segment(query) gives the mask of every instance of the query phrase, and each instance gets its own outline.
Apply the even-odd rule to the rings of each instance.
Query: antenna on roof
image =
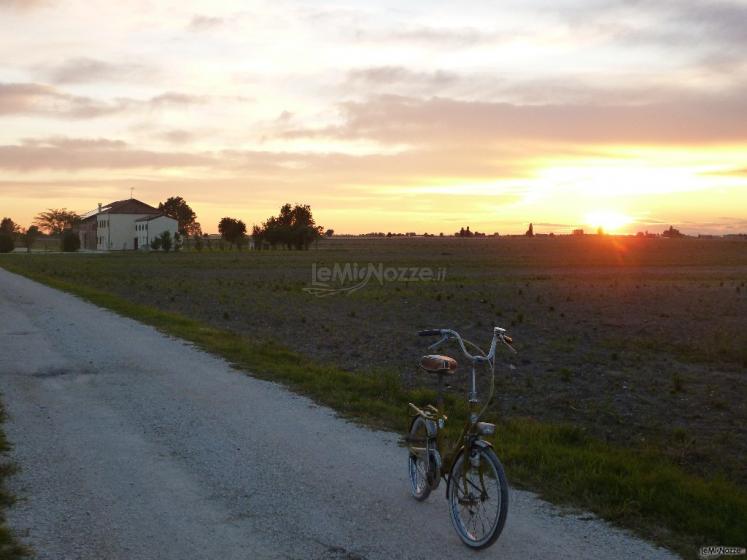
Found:
[[[134,187],[130,187],[130,199],[133,199],[133,195]]]

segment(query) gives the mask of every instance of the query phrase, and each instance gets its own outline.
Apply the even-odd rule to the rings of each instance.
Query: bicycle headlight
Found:
[[[483,422],[478,422],[476,425],[478,432],[482,435],[489,436],[494,434],[496,429],[496,425],[491,423]]]

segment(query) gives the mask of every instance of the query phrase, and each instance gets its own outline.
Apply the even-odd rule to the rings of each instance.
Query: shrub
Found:
[[[172,237],[170,231],[163,231],[159,237],[161,246],[164,252],[169,252],[172,247]]]
[[[157,237],[152,240],[150,244],[150,248],[153,250],[160,250],[161,246],[161,237]]]
[[[30,252],[35,240],[39,235],[39,228],[35,225],[31,225],[21,237],[27,249],[27,252]]]
[[[67,252],[73,252],[77,251],[80,247],[80,240],[77,234],[70,230],[66,230],[62,235],[61,242],[61,247],[62,251]]]
[[[14,250],[15,244],[12,236],[7,233],[3,232],[4,233],[0,233],[0,253],[8,253]]]

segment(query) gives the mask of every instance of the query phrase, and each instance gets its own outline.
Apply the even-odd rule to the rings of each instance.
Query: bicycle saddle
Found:
[[[450,357],[442,355],[426,355],[421,358],[420,363],[420,367],[427,372],[439,374],[452,374],[456,372],[457,366],[457,361]]]

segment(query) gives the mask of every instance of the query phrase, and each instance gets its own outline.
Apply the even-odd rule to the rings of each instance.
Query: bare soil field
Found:
[[[427,343],[414,334],[421,328],[454,328],[477,343],[487,343],[492,325],[506,326],[514,337],[520,355],[503,357],[495,413],[504,416],[530,416],[544,421],[573,423],[602,440],[640,448],[657,448],[691,471],[710,478],[718,473],[747,487],[747,301],[747,241],[700,239],[659,239],[587,236],[583,238],[362,238],[325,240],[309,252],[272,251],[258,252],[203,251],[174,254],[14,255],[5,257],[24,269],[120,295],[131,301],[177,312],[211,325],[279,343],[313,358],[356,372],[396,371],[408,387],[430,382],[415,366]],[[355,293],[316,297],[303,290],[311,286],[312,267],[350,264],[446,269],[444,281],[370,282]],[[454,392],[465,390],[466,367],[452,383]]]

